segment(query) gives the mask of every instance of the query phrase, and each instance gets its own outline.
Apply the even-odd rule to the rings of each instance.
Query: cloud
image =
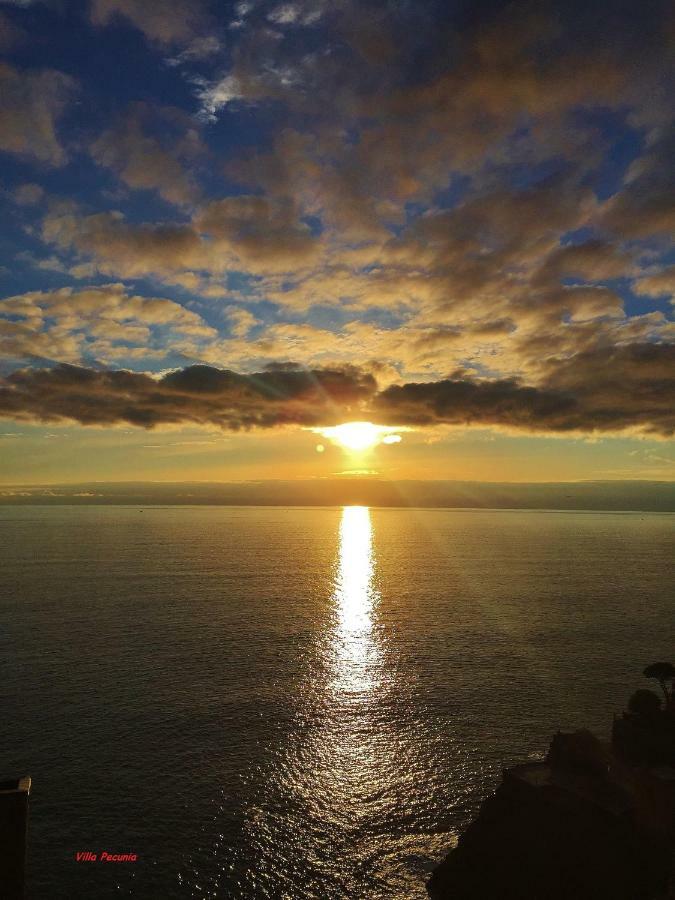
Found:
[[[560,243],[565,233],[588,225],[598,208],[591,190],[562,175],[523,190],[494,188],[470,196],[450,209],[431,209],[388,237],[348,246],[325,230],[318,234],[303,221],[301,201],[242,195],[213,201],[195,210],[190,222],[178,225],[133,224],[112,213],[84,216],[51,212],[44,221],[44,237],[63,251],[73,250],[102,272],[119,278],[154,277],[212,297],[224,294],[224,273],[236,269],[256,276],[255,295],[289,311],[292,321],[264,324],[249,338],[245,323],[229,333],[241,341],[226,348],[234,359],[294,359],[310,365],[334,361],[377,360],[396,368],[402,377],[429,376],[468,366],[495,376],[537,378],[548,357],[564,357],[611,343],[672,340],[672,328],[662,316],[627,316],[620,296],[603,282],[622,277],[634,279],[641,271],[635,251],[598,237],[571,244]],[[344,324],[320,328],[297,318],[317,306],[340,311]],[[376,309],[395,319],[390,324],[379,326],[357,321],[362,312]],[[202,347],[200,360],[221,363],[224,349]]]
[[[221,43],[217,36],[213,34],[209,34],[196,37],[179,53],[166,59],[165,62],[171,66],[178,66],[187,63],[204,60],[217,54],[221,49]]]
[[[575,397],[531,387],[525,387],[512,380],[474,382],[461,379],[448,379],[430,383],[414,383],[390,386],[377,399],[374,407],[380,417],[401,424],[423,426],[440,425],[502,426],[544,431],[561,429],[575,411]]]
[[[580,108],[628,106],[642,110],[657,98],[660,78],[655,62],[665,59],[667,39],[649,15],[638,24],[625,15],[594,17],[592,12],[546,4],[514,3],[497,13],[476,15],[463,27],[454,27],[422,4],[368,5],[347,2],[331,8],[331,29],[342,38],[314,55],[278,38],[264,25],[251,30],[235,49],[228,73],[200,94],[211,115],[235,100],[246,103],[281,102],[285,106],[287,127],[308,117],[319,123],[305,149],[310,160],[323,157],[323,179],[343,182],[362,203],[372,191],[398,204],[414,197],[427,201],[432,190],[447,187],[449,170],[473,171],[526,145],[534,163],[543,155],[573,155],[589,169],[597,159],[598,134],[589,134],[569,113]],[[513,134],[527,130],[529,141],[514,141]],[[596,27],[602,27],[605,41],[595,41]]]
[[[675,299],[675,266],[670,266],[652,274],[645,275],[635,280],[632,284],[633,291],[639,295],[660,297],[667,296]]]
[[[250,104],[266,97],[268,92],[264,85],[264,77],[259,73],[241,73],[232,72],[213,82],[197,81],[198,87],[196,91],[197,98],[201,105],[201,117],[212,122],[217,121],[217,113],[229,105],[238,101],[245,101]]]
[[[258,322],[255,316],[249,311],[243,308],[231,306],[226,308],[225,312],[232,335],[239,338],[244,338]]]
[[[179,112],[136,103],[107,124],[88,148],[95,161],[132,190],[153,190],[176,208],[151,217],[156,205],[133,196],[127,214],[93,204],[111,201],[109,192],[87,197],[88,207],[49,204],[40,232],[48,248],[37,266],[79,278],[148,279],[178,287],[211,308],[218,335],[201,321],[167,341],[141,311],[127,319],[91,312],[78,332],[76,291],[54,324],[44,311],[30,336],[32,318],[3,317],[3,346],[20,356],[118,366],[154,353],[245,369],[280,360],[319,370],[358,359],[363,372],[377,373],[381,392],[372,398],[372,415],[399,414],[452,425],[466,421],[531,431],[651,429],[666,434],[670,423],[660,404],[661,376],[651,367],[675,332],[660,304],[640,316],[625,285],[644,298],[672,293],[672,259],[666,255],[673,221],[673,137],[665,4],[654,3],[637,19],[626,7],[601,11],[592,5],[517,2],[439,14],[439,4],[276,1],[232,5],[238,26],[220,57],[218,36],[204,28],[203,5],[131,0],[94,0],[90,16],[101,26],[122,17],[146,34],[176,66],[211,57],[185,82],[212,120],[228,108],[227,121],[207,127]],[[620,362],[632,371],[624,396],[612,392],[603,367],[621,383]],[[206,193],[224,174],[230,197]],[[598,385],[570,382],[576,371]],[[119,190],[113,204],[129,201],[128,191]],[[24,225],[30,211],[13,210]],[[636,397],[650,398],[641,412]]]
[[[283,25],[294,24],[298,19],[300,15],[300,10],[298,6],[293,3],[285,3],[271,10],[267,18],[276,25]]]
[[[99,371],[62,365],[50,370],[19,370],[0,382],[0,415],[19,420],[57,421],[61,419],[71,419],[86,425],[109,425],[123,422],[148,428],[163,424],[211,425],[230,430],[288,425],[310,426],[335,423],[374,391],[373,378],[350,368],[307,371],[282,369],[245,375],[205,366],[194,366],[154,379],[146,375],[120,371]]]
[[[148,428],[164,424],[212,425],[229,430],[257,427],[330,425],[366,417],[387,425],[428,427],[442,425],[492,427],[538,433],[616,433],[626,429],[670,437],[675,429],[672,395],[675,390],[675,348],[663,345],[638,344],[590,351],[551,364],[541,384],[529,385],[514,379],[470,379],[460,374],[439,381],[397,384],[379,391],[373,374],[350,366],[303,370],[287,364],[249,375],[203,365],[192,366],[157,378],[125,371],[97,371],[65,365],[51,369],[14,371],[0,383],[0,415],[19,421],[71,419],[86,425],[110,425],[124,422]]]
[[[622,190],[607,201],[601,220],[602,225],[622,238],[633,239],[643,239],[657,236],[664,240],[672,242],[672,237],[675,232],[675,167],[671,164],[675,154],[675,125],[671,125],[653,130],[647,152],[634,162],[627,172]]]
[[[194,205],[200,193],[194,178],[186,168],[204,151],[192,121],[184,114],[177,110],[149,106],[143,103],[136,103],[130,107],[126,116],[120,118],[114,126],[102,134],[90,146],[91,157],[100,165],[113,170],[123,183],[134,189],[156,190],[167,202],[182,206]]]
[[[61,166],[66,162],[66,155],[57,135],[57,122],[75,88],[75,81],[69,76],[54,70],[19,70],[6,63],[0,62],[0,150],[18,155],[31,157],[46,165]]]
[[[66,250],[73,250],[94,261],[99,271],[125,278],[155,275],[169,282],[195,271],[218,273],[237,268],[255,272],[283,272],[308,262],[319,253],[321,242],[302,221],[293,203],[254,196],[237,196],[211,202],[196,210],[191,222],[184,224],[129,224],[120,213],[103,213],[82,217],[67,213],[49,214],[44,221],[43,234],[46,240]]]
[[[14,202],[20,206],[31,206],[39,204],[42,200],[44,196],[44,190],[40,185],[32,183],[24,183],[19,185],[13,190],[12,195]]]
[[[321,0],[300,0],[300,2],[287,2],[274,7],[267,15],[267,19],[275,25],[282,27],[287,26],[308,26],[315,25],[322,17],[326,10],[326,4]]]
[[[194,38],[197,31],[205,26],[206,17],[202,3],[198,0],[190,0],[189,4],[181,0],[106,0],[91,0],[90,18],[93,25],[104,26],[112,23],[119,19],[126,19],[150,40],[166,45],[185,43]]]
[[[302,222],[296,205],[290,200],[275,201],[262,197],[239,196],[226,198],[206,205],[197,215],[195,222],[200,232],[208,234],[220,244],[224,242],[245,262],[254,269],[256,265],[286,268],[294,264],[300,264],[317,254],[319,242],[308,226]]]
[[[495,426],[528,431],[560,433],[573,432],[618,432],[628,428],[671,437],[675,429],[675,413],[672,402],[675,389],[675,346],[637,344],[630,346],[587,351],[551,365],[548,375],[540,385],[529,386],[512,379],[474,381],[452,378],[430,383],[416,383],[390,386],[375,399],[374,408],[382,420],[404,425],[450,425]]]
[[[75,290],[68,287],[52,291],[34,291],[0,300],[0,354],[6,358],[81,361],[84,357],[108,360],[134,353],[134,349],[151,354],[161,330],[182,338],[213,339],[216,333],[195,313],[168,299],[128,294],[120,283]]]
[[[558,284],[562,278],[580,278],[591,283],[635,274],[636,268],[632,255],[605,241],[594,239],[581,244],[562,246],[548,255],[536,274],[536,279],[541,283],[551,283]]]

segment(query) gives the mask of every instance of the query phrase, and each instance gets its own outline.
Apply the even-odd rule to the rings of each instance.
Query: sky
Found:
[[[308,0],[223,2],[168,0],[0,0],[0,484],[343,478],[515,481],[674,479],[675,130],[673,122],[675,12],[667,2],[531,2]],[[360,450],[334,426],[357,421],[378,425]]]

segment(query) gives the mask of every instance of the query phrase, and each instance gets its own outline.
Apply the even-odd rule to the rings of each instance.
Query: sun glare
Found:
[[[400,435],[395,433],[398,430],[391,427],[377,425],[370,422],[361,421],[345,423],[335,426],[317,429],[320,434],[344,449],[354,452],[365,451],[381,443],[398,443],[401,439]]]

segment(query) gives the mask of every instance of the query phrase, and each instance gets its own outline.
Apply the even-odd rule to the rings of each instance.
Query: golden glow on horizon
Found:
[[[399,429],[378,425],[364,421],[358,421],[345,423],[335,426],[318,429],[314,430],[344,449],[353,452],[362,452],[368,450],[381,443],[389,444],[401,442],[401,435],[396,433]]]

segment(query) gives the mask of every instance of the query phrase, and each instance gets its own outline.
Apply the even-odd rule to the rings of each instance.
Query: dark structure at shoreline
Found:
[[[5,900],[23,900],[24,895],[27,839],[29,797],[31,786],[31,778],[27,776],[20,778],[0,781],[0,896]]]
[[[434,871],[427,887],[433,900],[623,900],[675,900],[675,713],[671,688],[663,710],[651,691],[638,691],[630,700],[629,711],[614,720],[611,742],[601,741],[588,731],[555,734],[545,760],[506,768],[498,790],[484,801],[477,816],[460,837],[458,844]]]

